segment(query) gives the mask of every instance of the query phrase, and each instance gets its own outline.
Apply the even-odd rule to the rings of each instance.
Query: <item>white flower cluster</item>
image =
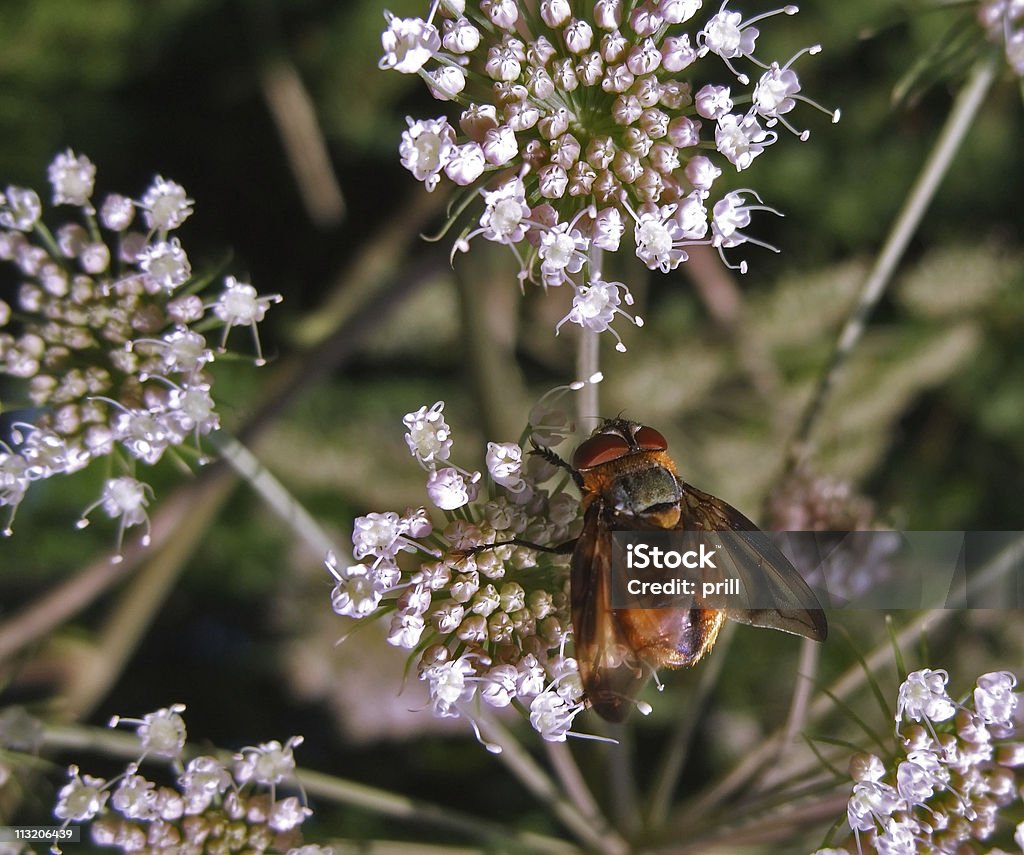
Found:
[[[407,442],[413,457],[429,470],[427,493],[432,503],[446,515],[445,525],[435,527],[425,509],[370,514],[355,519],[352,556],[361,563],[342,568],[331,555],[326,563],[336,582],[331,602],[336,613],[353,618],[389,617],[388,643],[416,652],[419,677],[426,685],[434,715],[468,718],[482,744],[494,751],[477,726],[481,709],[515,706],[528,714],[531,724],[546,740],[564,741],[576,714],[583,709],[582,689],[575,662],[564,650],[571,628],[567,590],[568,556],[547,553],[509,542],[516,538],[541,545],[559,545],[578,534],[579,499],[564,492],[550,492],[543,486],[555,469],[538,456],[524,456],[522,446],[510,443],[488,443],[486,458],[487,479],[448,464],[453,441],[440,402],[405,416]],[[551,441],[548,434],[532,433],[533,441]],[[403,568],[400,553],[411,553],[407,566]]]
[[[1024,77],[1024,0],[983,0],[978,7],[978,19],[990,41],[1003,45],[1007,62],[1018,77]]]
[[[82,469],[97,457],[117,456],[123,474],[110,478],[95,506],[120,522],[119,542],[126,527],[147,523],[148,487],[134,477],[135,463],[155,464],[167,450],[218,428],[207,367],[215,355],[200,329],[222,326],[221,348],[232,326],[255,327],[278,296],[259,297],[253,287],[228,275],[219,294],[205,298],[199,293],[205,282],[193,282],[190,262],[178,238],[169,235],[192,214],[192,201],[180,185],[158,176],[138,201],[116,194],[106,195],[97,212],[92,203],[96,168],[86,157],[69,151],[59,154],[49,167],[53,204],[77,206],[80,216],[51,232],[41,219],[42,205],[34,190],[9,186],[0,196],[0,259],[14,266],[19,283],[11,303],[0,300],[0,372],[23,382],[31,416],[16,424],[7,442],[0,436],[0,505],[10,508],[3,534],[10,534],[15,511],[33,482]]]
[[[899,751],[888,765],[875,754],[855,755],[850,768],[855,781],[846,816],[855,838],[856,851],[895,855],[903,853],[975,851],[971,842],[990,843],[999,826],[1000,813],[1009,807],[1011,815],[1021,807],[1022,780],[1018,770],[1024,767],[1024,713],[1015,690],[1017,678],[1007,670],[981,674],[971,697],[959,703],[947,694],[948,674],[942,670],[923,669],[909,674],[899,690],[896,716]],[[1024,849],[1024,822],[1015,829],[1016,843]],[[847,849],[822,849],[816,855],[846,853]]]
[[[300,826],[312,813],[302,797],[277,798],[276,785],[294,778],[295,762],[292,749],[302,743],[302,737],[292,737],[283,746],[276,741],[240,750],[229,767],[213,756],[201,755],[185,761],[186,730],[182,715],[185,706],[178,704],[135,719],[113,718],[111,725],[134,724],[140,745],[140,757],[110,781],[80,773],[78,766],[69,767],[69,782],[60,790],[53,814],[65,823],[89,823],[93,844],[145,855],[202,855],[209,852],[285,852],[289,855],[330,855],[330,848],[302,844]],[[176,787],[160,786],[139,773],[140,763],[147,757],[168,760],[177,771]]]
[[[803,96],[793,62],[805,53],[818,53],[820,46],[809,47],[782,63],[756,58],[757,22],[777,14],[795,15],[796,5],[746,19],[725,3],[696,26],[701,0],[652,0],[648,2],[544,0],[534,5],[505,0],[433,0],[426,19],[387,16],[380,67],[421,75],[436,98],[457,103],[461,110],[455,125],[446,117],[409,121],[400,146],[401,163],[432,191],[444,176],[482,198],[484,208],[478,227],[465,230],[455,248],[465,252],[476,235],[511,247],[521,265],[520,280],[573,288],[573,309],[562,319],[598,332],[607,331],[617,314],[639,323],[621,307],[633,303],[626,285],[604,280],[590,250],[616,251],[630,226],[636,255],[650,268],[667,272],[687,260],[687,246],[707,243],[720,251],[757,240],[745,233],[753,212],[766,209],[757,193],[748,189],[716,194],[714,185],[726,164],[743,171],[779,137],[774,127],[784,127],[805,140],[809,132],[795,130],[786,117],[799,100],[816,105]],[[757,68],[754,82],[737,64]]]

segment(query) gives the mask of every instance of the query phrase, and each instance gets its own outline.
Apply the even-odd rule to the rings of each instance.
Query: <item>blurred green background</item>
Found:
[[[517,440],[532,403],[548,388],[573,379],[574,336],[552,336],[566,295],[517,292],[511,255],[479,242],[449,267],[450,240],[420,241],[442,223],[443,190],[429,197],[397,161],[404,116],[430,117],[441,112],[416,77],[379,71],[380,0],[35,0],[0,4],[0,183],[45,188],[46,165],[68,145],[98,165],[97,189],[139,196],[156,172],[185,185],[197,211],[179,233],[196,270],[222,268],[286,298],[264,324],[267,368],[226,360],[215,367],[224,423],[247,434],[260,458],[344,544],[354,515],[424,502],[421,476],[402,440],[401,415],[444,398],[461,466],[480,468],[484,440]],[[825,50],[798,63],[804,93],[843,112],[839,125],[804,107],[793,121],[813,131],[806,144],[787,135],[735,183],[754,188],[786,217],[762,217],[753,228],[781,254],[744,247],[751,270],[724,291],[741,299],[738,317],[716,311],[714,274],[655,274],[627,264],[619,272],[638,296],[648,326],[624,331],[628,354],[603,353],[602,412],[627,415],[664,430],[685,478],[755,516],[783,469],[783,452],[865,273],[948,113],[969,59],[970,44],[935,66],[927,57],[971,28],[971,7],[940,8],[874,0],[853,4],[810,0],[797,16],[763,24],[763,55],[783,57],[819,41]],[[198,542],[108,688],[88,704],[88,722],[184,702],[192,737],[229,748],[302,733],[301,764],[557,834],[556,822],[472,741],[463,722],[438,730],[412,678],[401,696],[403,658],[368,631],[334,646],[348,627],[330,612],[328,574],[251,493],[240,486],[200,521]],[[1007,76],[991,92],[814,435],[814,471],[848,481],[875,503],[877,522],[912,529],[1022,529],[1024,464],[1024,295],[1020,86]],[[112,524],[75,532],[72,523],[97,493],[104,473],[93,470],[35,486],[19,512],[14,538],[0,543],[0,622],[102,556],[114,539]],[[700,746],[679,795],[690,792],[783,720],[792,685],[764,669],[765,658],[794,659],[795,640],[741,629],[727,655],[726,675],[698,726]],[[43,711],[95,651],[126,587],[115,583],[55,632],[6,662],[0,699]],[[963,689],[980,670],[1021,665],[1022,631],[1011,612],[991,621],[967,612],[929,642],[932,664],[961,667]],[[645,769],[697,678],[670,674],[668,690],[636,732],[637,770]],[[324,834],[433,839],[433,830],[389,824],[364,812],[327,808],[315,819]],[[52,803],[52,783],[0,799],[0,814],[41,821]],[[837,617],[871,647],[885,638],[881,614]],[[180,489],[181,475],[170,467],[152,475],[159,507]],[[849,646],[836,640],[824,650],[823,678],[852,662]],[[600,792],[600,749],[577,752]],[[394,0],[395,14],[424,14],[426,2]],[[15,283],[7,268],[0,271],[0,294]]]

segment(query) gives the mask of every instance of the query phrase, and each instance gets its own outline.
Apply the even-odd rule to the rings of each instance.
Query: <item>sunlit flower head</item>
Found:
[[[385,620],[387,643],[411,651],[433,715],[466,719],[489,751],[499,749],[487,739],[487,711],[513,706],[525,713],[534,729],[547,741],[564,741],[585,704],[576,662],[566,651],[571,632],[567,555],[541,551],[515,541],[556,546],[575,538],[581,526],[578,495],[565,491],[565,474],[529,450],[532,444],[557,445],[570,429],[554,408],[557,398],[600,380],[600,376],[553,391],[533,411],[538,421],[519,443],[487,443],[483,472],[460,468],[454,462],[454,441],[440,402],[409,413],[404,420],[410,453],[427,470],[426,491],[434,522],[423,508],[399,512],[373,513],[357,518],[353,530],[353,555],[359,563],[347,566],[332,555],[325,564],[335,583],[330,600],[334,611],[349,618]]]
[[[511,0],[469,0],[457,3],[433,1],[423,18],[400,18],[386,11],[380,67],[423,76],[434,98],[457,105],[457,112],[428,119],[409,119],[399,147],[402,164],[431,191],[445,178],[466,190],[465,209],[477,196],[482,213],[455,241],[455,250],[466,251],[476,237],[510,246],[520,266],[519,279],[550,287],[567,285],[581,297],[563,321],[616,334],[610,323],[596,323],[584,306],[610,294],[590,256],[601,251],[618,252],[624,233],[633,236],[632,250],[652,270],[670,271],[687,260],[687,246],[705,243],[724,253],[746,242],[763,245],[747,233],[751,212],[773,209],[730,201],[723,211],[716,181],[724,172],[745,170],[778,140],[777,125],[804,141],[809,132],[795,128],[789,118],[799,101],[823,109],[803,95],[794,62],[821,49],[814,44],[785,61],[770,61],[760,55],[757,23],[798,10],[792,5],[749,18],[726,3],[701,15],[701,0],[660,0],[645,4],[546,0],[532,6]],[[696,195],[703,209],[714,209],[716,230],[688,227],[664,212],[681,208]],[[745,260],[731,265],[745,271]]]

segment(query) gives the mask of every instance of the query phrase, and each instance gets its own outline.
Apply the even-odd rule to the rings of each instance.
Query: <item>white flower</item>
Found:
[[[905,718],[916,721],[924,719],[936,722],[945,721],[953,717],[957,709],[945,690],[949,674],[944,670],[934,670],[926,668],[910,673],[899,689],[895,719],[898,724]]]
[[[455,131],[444,117],[435,119],[415,121],[407,117],[408,129],[403,132],[399,149],[402,165],[412,173],[417,180],[423,181],[426,189],[431,192],[438,184],[441,172],[452,157],[455,150]]]
[[[793,109],[796,102],[794,97],[801,89],[799,80],[795,72],[789,68],[781,68],[777,62],[773,62],[768,70],[764,72],[755,87],[753,97],[753,106],[759,114],[767,118],[777,118]]]
[[[88,523],[87,517],[95,507],[100,506],[110,518],[119,520],[117,540],[117,549],[119,553],[125,529],[144,523],[147,530],[142,540],[144,546],[149,540],[149,519],[145,509],[149,503],[149,495],[152,491],[148,485],[128,475],[106,480],[101,498],[85,509],[77,525],[83,529]],[[166,445],[159,447],[158,458]],[[113,560],[120,561],[119,554]],[[127,446],[128,442],[123,440]]]
[[[58,819],[75,822],[83,822],[93,819],[102,809],[110,794],[105,788],[107,783],[101,778],[97,778],[87,775],[80,777],[78,767],[72,765],[68,770],[71,780],[60,790],[54,813]]]
[[[467,656],[462,656],[457,659],[429,666],[421,673],[421,679],[427,681],[431,702],[435,715],[442,717],[459,715],[456,704],[470,700],[475,692],[474,684],[467,682],[467,677],[473,675],[474,669]]]
[[[184,795],[187,814],[194,815],[204,812],[214,798],[226,791],[232,782],[231,775],[214,757],[200,756],[189,761],[178,781]]]
[[[704,196],[695,190],[680,201],[674,217],[679,226],[681,236],[688,240],[700,240],[704,238],[709,228],[708,214],[704,204]]]
[[[135,210],[135,204],[130,198],[113,193],[106,196],[100,210],[100,222],[108,229],[119,232],[124,231],[131,223],[134,218]]]
[[[163,179],[161,176],[157,176],[138,204],[143,211],[144,220],[149,228],[164,232],[180,227],[193,212],[191,206],[194,201],[188,198],[183,187],[175,182]]]
[[[122,778],[110,801],[113,807],[129,819],[148,820],[155,818],[157,795],[154,783],[137,774],[131,774]]]
[[[716,148],[740,171],[748,167],[756,156],[762,153],[765,147],[776,140],[777,135],[762,128],[753,113],[740,116],[730,114],[720,118],[716,128]]]
[[[186,727],[181,714],[185,709],[184,704],[175,704],[169,707],[144,715],[136,731],[144,754],[166,758],[176,758],[180,756],[186,743]]]
[[[728,114],[733,107],[734,103],[731,97],[729,87],[711,84],[707,84],[698,91],[694,97],[694,105],[698,114],[704,118],[712,120],[717,120]]]
[[[391,559],[401,550],[410,548],[402,541],[404,527],[398,514],[394,512],[372,513],[358,517],[354,520],[352,537],[354,557],[359,560],[369,556]]]
[[[497,708],[503,708],[508,706],[516,696],[516,682],[517,672],[514,666],[505,664],[493,667],[484,674],[482,685],[479,691],[481,699],[490,706]]]
[[[488,442],[485,460],[488,471],[493,481],[513,492],[520,492],[527,486],[521,475],[523,460],[523,449],[515,443],[500,443]]]
[[[381,588],[370,574],[369,568],[365,564],[350,565],[343,571],[338,571],[332,554],[327,561],[328,568],[338,581],[331,593],[332,609],[339,615],[357,618],[365,617],[375,611],[381,600],[382,592]]]
[[[147,246],[138,258],[139,267],[147,274],[147,281],[151,283],[155,289],[163,289],[169,293],[189,280],[191,268],[186,254],[177,237],[167,242],[158,242]]]
[[[1009,671],[983,673],[977,680],[977,687],[974,691],[975,709],[987,724],[996,724],[1011,728],[1019,697],[1013,691],[1017,683],[1016,677]]]
[[[901,797],[913,804],[922,804],[933,795],[935,791],[945,789],[950,779],[949,770],[939,762],[939,758],[930,750],[916,750],[908,753],[906,760],[900,763],[897,769],[897,789]]]
[[[574,718],[583,708],[582,703],[572,703],[553,690],[548,690],[537,695],[530,704],[530,724],[547,741],[564,742],[571,727]]]
[[[610,282],[596,279],[575,289],[572,308],[556,325],[556,332],[566,321],[570,321],[595,332],[601,332],[611,329],[611,324],[616,314],[621,314],[638,326],[642,326],[642,320],[630,316],[620,308],[621,301],[620,292],[624,292],[627,305],[632,303],[632,296],[624,284],[620,282]],[[616,332],[612,330],[617,340],[616,349],[623,352],[627,349]]]
[[[294,796],[290,796],[273,804],[267,818],[267,825],[272,829],[278,832],[286,832],[298,827],[313,813],[311,809]]]
[[[418,18],[399,18],[385,9],[384,15],[389,25],[380,38],[385,52],[379,63],[379,67],[385,69],[391,68],[402,73],[416,73],[441,48],[441,40],[436,27]]]
[[[569,223],[563,222],[543,231],[540,238],[539,256],[542,260],[541,271],[544,283],[550,286],[557,286],[569,280],[568,274],[578,273],[587,259],[584,253],[589,248],[589,240]]]
[[[676,211],[676,205],[666,205],[640,214],[636,219],[634,230],[634,238],[636,246],[636,255],[651,269],[659,269],[663,272],[668,272],[687,259],[688,254],[679,247],[684,238],[680,225],[673,217]]]
[[[478,47],[481,38],[480,31],[464,16],[454,20],[446,19],[443,24],[444,34],[442,40],[442,44],[445,49],[455,54],[469,54]]]
[[[433,470],[428,477],[427,488],[428,495],[433,503],[442,510],[454,510],[463,506],[473,500],[476,494],[476,485],[472,482],[467,482],[462,473],[451,467]]]
[[[519,18],[519,10],[516,0],[480,0],[481,11],[488,16],[491,21],[496,27],[507,30],[512,30]]]
[[[722,172],[709,158],[703,155],[698,155],[691,158],[684,169],[684,176],[696,190],[701,191],[706,195],[717,178],[721,176]]]
[[[244,748],[235,755],[235,778],[241,785],[250,781],[265,785],[273,785],[279,783],[294,772],[295,762],[292,749],[303,742],[302,736],[293,736],[283,745],[275,740],[253,747]]]
[[[412,455],[423,465],[433,467],[436,461],[448,460],[452,444],[450,429],[443,417],[444,401],[438,401],[428,409],[425,405],[417,411],[402,417],[407,430],[405,438]]]
[[[591,239],[594,246],[613,253],[618,250],[625,228],[620,211],[616,208],[606,207],[597,212],[592,228],[592,235]]]
[[[88,207],[90,198],[93,192],[96,170],[95,165],[84,155],[77,156],[70,149],[57,155],[48,168],[48,176],[53,188],[53,204],[67,204]]]
[[[759,32],[756,28],[742,25],[742,13],[725,11],[724,7],[710,19],[698,35],[698,44],[726,59],[748,56],[753,53]]]
[[[430,90],[432,95],[439,100],[452,100],[463,91],[466,85],[466,78],[464,72],[456,66],[444,66],[428,73]]]
[[[471,141],[460,146],[455,146],[450,150],[448,159],[444,166],[445,175],[456,184],[462,186],[470,185],[482,175],[487,165],[483,149],[479,143]]]
[[[38,195],[31,189],[8,186],[4,194],[0,194],[0,226],[14,229],[24,232],[32,231],[41,214],[41,205]]]
[[[521,180],[517,177],[511,179],[494,191],[483,191],[485,210],[479,222],[485,239],[502,243],[517,243],[523,239],[529,226],[527,220],[530,215],[530,209],[525,200],[525,189]]]
[[[888,818],[894,811],[904,809],[905,803],[893,787],[879,781],[862,781],[855,784],[848,805],[848,821],[851,828],[861,832],[873,829],[876,821]]]

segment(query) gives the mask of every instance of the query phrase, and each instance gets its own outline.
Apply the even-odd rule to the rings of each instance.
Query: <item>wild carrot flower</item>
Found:
[[[352,556],[361,563],[345,566],[329,555],[326,564],[335,582],[331,606],[340,615],[360,619],[379,617],[389,621],[388,643],[411,651],[435,716],[467,718],[482,743],[492,751],[479,722],[486,710],[515,706],[545,740],[563,741],[584,704],[576,663],[565,651],[571,632],[568,593],[568,556],[536,550],[513,540],[553,547],[572,539],[579,531],[578,500],[561,490],[561,479],[553,480],[555,468],[517,443],[487,443],[486,475],[454,466],[451,460],[453,439],[440,402],[408,414],[404,419],[410,453],[427,471],[427,496],[439,514],[432,515],[422,507],[399,512],[373,513],[355,519]],[[537,409],[530,421],[551,427],[529,432],[532,442],[549,446],[560,442],[557,415]]]
[[[200,438],[220,426],[211,393],[213,379],[207,368],[216,356],[202,331],[222,326],[221,348],[231,327],[245,325],[253,330],[277,296],[258,297],[252,286],[227,276],[221,291],[193,278],[190,260],[179,238],[171,235],[193,212],[193,201],[177,182],[157,176],[138,200],[112,193],[94,207],[96,168],[87,157],[69,150],[56,156],[48,171],[54,205],[76,207],[78,216],[51,230],[42,221],[43,206],[34,190],[9,186],[0,195],[0,260],[11,264],[18,283],[10,302],[0,299],[0,372],[20,381],[29,412],[0,443],[0,505],[10,509],[3,534],[10,534],[15,510],[33,482],[82,469],[98,457],[114,456],[119,472],[107,481],[99,499],[81,516],[80,526],[94,507],[119,521],[118,552],[125,528],[148,524],[149,486],[134,477],[137,464],[155,465],[168,451]],[[263,362],[257,337],[257,362]]]
[[[616,314],[637,322],[623,307],[634,302],[627,285],[602,278],[599,265],[590,265],[591,250],[618,251],[622,236],[631,234],[635,254],[650,268],[668,272],[687,260],[689,246],[706,243],[723,252],[746,243],[765,245],[747,231],[753,212],[772,211],[751,188],[720,193],[715,185],[725,169],[744,170],[779,138],[777,127],[807,139],[788,119],[799,100],[819,107],[804,96],[793,63],[821,46],[808,47],[784,62],[763,60],[756,46],[762,19],[797,13],[793,5],[747,19],[725,3],[701,16],[701,0],[653,0],[645,5],[611,0],[575,4],[565,0],[526,4],[504,0],[433,0],[425,18],[400,18],[387,12],[380,68],[421,75],[434,97],[457,106],[457,115],[409,120],[399,148],[402,164],[431,191],[445,178],[467,190],[464,208],[477,196],[483,208],[476,225],[464,229],[454,248],[464,252],[477,237],[509,246],[520,264],[520,281],[574,289],[573,309],[562,319],[598,332],[609,330]],[[745,271],[745,260],[731,266]]]
[[[299,827],[312,813],[304,799],[293,796],[277,798],[276,785],[295,780],[292,748],[302,743],[301,737],[292,737],[283,745],[275,741],[237,753],[233,767],[205,754],[184,760],[186,731],[182,716],[185,706],[178,704],[138,718],[113,718],[110,725],[134,724],[139,740],[139,757],[128,764],[122,773],[109,780],[81,774],[78,766],[70,766],[68,783],[60,790],[54,815],[67,823],[88,824],[93,845],[138,853],[199,853],[219,851],[283,852],[327,855],[331,850],[303,844]],[[174,786],[160,785],[139,773],[142,760],[156,757],[171,761],[175,776]]]
[[[895,853],[976,851],[977,844],[989,849],[999,834],[1008,842],[1014,834],[1012,817],[1020,814],[1024,763],[1024,727],[1014,674],[1002,670],[981,675],[972,694],[958,701],[947,693],[948,674],[942,670],[923,669],[909,674],[899,690],[897,708],[897,746],[891,757],[884,759],[872,754],[855,755],[850,764],[854,784],[846,816],[855,839],[847,849],[819,849],[817,854],[860,852]]]

